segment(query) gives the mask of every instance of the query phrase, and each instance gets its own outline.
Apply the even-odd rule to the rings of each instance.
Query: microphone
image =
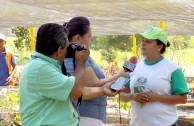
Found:
[[[132,72],[133,72],[136,66],[135,64],[137,63],[137,57],[136,56],[132,56],[129,60],[130,61],[125,61],[123,65],[123,69],[127,72],[127,71]]]
[[[126,79],[125,77],[120,77],[114,82],[116,83],[112,84],[110,88],[112,89],[110,90],[117,91],[118,91],[122,89],[124,85],[130,81],[130,79]],[[130,71],[128,72],[133,72],[136,66],[135,64],[137,63],[137,57],[133,56],[128,60],[130,61],[125,61],[123,65],[123,69],[127,72]]]

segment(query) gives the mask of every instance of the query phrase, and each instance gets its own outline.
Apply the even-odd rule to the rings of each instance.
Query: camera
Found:
[[[79,51],[86,50],[86,48],[83,48],[85,47],[75,42],[70,42],[68,47],[67,48],[66,58],[73,58],[75,55],[75,51]],[[75,49],[72,47],[73,45],[75,48]]]

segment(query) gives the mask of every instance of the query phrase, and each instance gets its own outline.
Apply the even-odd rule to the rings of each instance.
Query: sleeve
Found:
[[[189,90],[187,86],[185,78],[183,74],[183,73],[179,67],[178,69],[177,69],[172,73],[171,78],[171,91],[172,95],[182,94],[187,93],[189,93]]]
[[[65,58],[65,60],[64,61],[67,73],[73,73],[74,71],[73,58]]]
[[[129,74],[127,79],[129,80],[129,81],[124,85],[130,89],[130,78],[130,74]]]
[[[44,65],[37,73],[37,79],[36,79],[38,91],[43,97],[52,98],[50,99],[55,99],[63,101],[67,100],[74,85],[75,81],[75,77],[73,76],[67,77],[69,76],[64,76],[56,67],[56,69],[51,67],[48,65]]]
[[[17,63],[13,52],[12,54],[12,59],[11,63],[12,65],[16,65]]]

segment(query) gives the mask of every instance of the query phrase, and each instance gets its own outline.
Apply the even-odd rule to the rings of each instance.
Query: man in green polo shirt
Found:
[[[66,54],[66,50],[68,46],[69,42],[67,38],[67,34],[68,32],[66,28],[60,25],[52,23],[48,23],[43,25],[38,29],[36,41],[36,52],[33,52],[29,61],[25,65],[21,74],[20,83],[20,111],[22,126],[79,126],[79,115],[74,107],[71,102],[70,98],[76,99],[83,95],[83,99],[88,99],[98,97],[104,95],[110,96],[114,96],[116,92],[112,92],[109,87],[112,83],[107,83],[104,87],[84,87],[85,78],[85,74],[84,65],[89,56],[89,50],[76,51],[75,54],[76,66],[74,76],[69,77],[62,74],[59,68],[59,65],[62,64]]]

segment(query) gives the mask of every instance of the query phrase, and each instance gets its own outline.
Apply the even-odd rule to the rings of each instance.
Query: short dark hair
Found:
[[[65,22],[63,25],[67,28],[69,32],[68,35],[68,39],[71,40],[71,38],[75,35],[79,34],[81,36],[85,35],[88,31],[89,29],[90,24],[89,20],[85,17],[77,16],[79,17],[76,17],[72,18],[69,22]]]
[[[161,48],[160,54],[163,54],[166,50],[167,47],[170,47],[170,45],[169,41],[167,41],[167,45],[166,45],[161,41],[158,39],[156,41],[158,46],[159,45],[163,45],[162,50]]]
[[[48,23],[46,24],[42,24],[44,25],[40,26],[37,32],[36,43],[36,51],[45,55],[49,56],[55,53],[58,49],[60,47],[64,48],[66,45],[68,41],[67,37],[68,31],[64,26],[58,24],[52,23]]]

